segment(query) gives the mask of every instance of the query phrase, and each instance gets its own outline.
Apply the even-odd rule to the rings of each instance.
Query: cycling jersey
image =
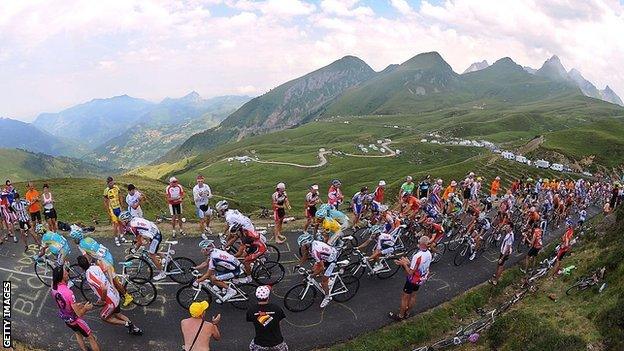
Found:
[[[135,217],[143,217],[143,213],[141,208],[140,205],[140,200],[142,195],[138,190],[134,190],[134,194],[128,193],[126,197],[126,202],[128,206],[128,210],[134,218]]]
[[[332,185],[329,189],[328,192],[328,204],[333,207],[337,207],[341,202],[342,204],[343,197],[342,193],[340,189]]]
[[[543,245],[542,240],[542,230],[539,228],[535,228],[533,232],[533,234],[532,247],[536,249],[541,249]]]
[[[92,238],[90,237],[84,237],[80,242],[78,246],[82,254],[87,254],[92,257],[102,262],[111,267],[114,267],[114,261],[111,252],[103,245],[102,245]]]
[[[512,250],[515,237],[514,239],[514,235],[513,231],[511,231],[507,233],[502,241],[500,249],[501,254],[506,255],[508,255],[512,253],[513,249]]]
[[[435,205],[431,204],[427,204],[425,208],[425,212],[427,216],[427,217],[436,219],[435,218],[439,215],[439,213]]]
[[[570,243],[573,237],[574,232],[573,228],[569,227],[564,233],[561,238],[562,245],[561,243],[561,249],[568,250],[570,247]]]
[[[406,182],[401,185],[401,193],[403,194],[407,193],[408,194],[413,194],[413,191],[415,187],[415,184],[412,182]]]
[[[389,249],[393,248],[395,244],[395,240],[393,236],[387,233],[380,233],[377,239],[377,241],[375,249],[380,251],[384,254],[386,254],[393,253]]]
[[[427,197],[429,191],[430,183],[426,181],[423,181],[419,183],[420,198],[421,197]]]
[[[228,252],[218,249],[213,249],[208,259],[208,269],[217,271],[221,272],[226,271],[233,271],[238,270],[241,264],[239,260]]]
[[[147,239],[151,240],[157,237],[160,237],[160,232],[156,224],[152,222],[142,218],[132,218],[128,224],[126,228],[136,236],[140,236]]]
[[[113,187],[109,187],[105,188],[103,195],[106,199],[107,197],[109,202],[109,207],[112,209],[116,209],[121,207],[120,203],[119,194],[120,190],[118,186],[116,185],[111,186]]]
[[[347,215],[340,211],[332,208],[326,204],[320,206],[315,215],[318,218],[325,218],[334,219],[341,223],[341,228],[345,230],[348,226],[349,220]]]
[[[311,255],[315,262],[325,262],[330,263],[336,261],[338,254],[337,250],[333,247],[321,241],[316,240],[311,243]]]
[[[114,286],[108,279],[100,267],[96,265],[92,265],[86,270],[85,276],[89,285],[95,294],[103,302],[107,305],[112,305],[113,309],[119,305],[120,298],[119,294],[117,290]],[[101,291],[103,288],[106,292],[106,297],[102,296]]]
[[[170,205],[174,205],[181,204],[182,202],[182,198],[184,195],[184,191],[183,187],[179,184],[177,184],[171,185],[171,184],[166,187],[165,192],[167,196],[167,200]]]
[[[374,198],[373,200],[378,203],[383,203],[384,199],[384,194],[385,190],[384,187],[380,186],[379,186],[375,189],[374,194]]]
[[[238,210],[230,209],[225,212],[225,219],[229,227],[231,228],[235,226],[241,226],[244,232],[255,233],[255,229],[250,218],[242,214]]]
[[[76,301],[75,296],[71,289],[68,287],[66,283],[60,282],[57,286],[56,290],[52,289],[51,292],[52,297],[58,305],[59,309],[59,316],[64,322],[69,323],[73,323],[80,319],[76,314],[72,306]]]
[[[418,213],[420,210],[421,204],[419,200],[414,196],[408,196],[406,200],[404,202],[408,207],[411,210],[415,212],[413,213]]]
[[[71,253],[71,249],[69,244],[67,240],[61,235],[57,233],[53,232],[46,232],[41,239],[41,245],[47,247],[50,252],[60,257],[60,256],[67,257]]]
[[[193,198],[196,206],[208,205],[209,201],[212,196],[211,189],[207,184],[202,184],[204,185],[200,187],[199,184],[198,184],[193,187]]]
[[[432,256],[429,250],[420,250],[414,254],[411,260],[410,264],[410,268],[414,272],[407,278],[409,282],[413,284],[420,285],[428,278],[429,272],[429,267],[431,262]]]

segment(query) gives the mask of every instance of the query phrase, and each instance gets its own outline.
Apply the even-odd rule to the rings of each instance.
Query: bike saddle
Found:
[[[348,241],[353,240],[353,236],[345,236],[341,238],[343,241]]]
[[[165,241],[164,243],[166,244],[177,245],[178,243],[177,239],[176,241]]]
[[[349,264],[349,260],[345,260],[337,262],[337,265],[341,267],[347,266]]]

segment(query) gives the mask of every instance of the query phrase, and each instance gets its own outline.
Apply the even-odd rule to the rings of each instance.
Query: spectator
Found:
[[[33,228],[31,226],[30,218],[27,210],[28,202],[20,198],[20,194],[16,193],[14,195],[14,200],[11,206],[17,218],[19,224],[20,234],[25,247],[24,253],[28,250],[28,242],[27,238],[29,233],[33,236],[34,243],[39,244],[39,239],[34,234]]]
[[[318,191],[319,187],[318,184],[314,184],[310,187],[310,191],[306,194],[304,207],[305,209],[306,222],[303,229],[306,233],[310,224],[315,221],[315,215],[317,211],[317,206],[321,201],[320,196]],[[315,227],[315,233],[318,228],[318,223]]]
[[[165,190],[166,200],[167,200],[172,218],[172,235],[175,239],[176,235],[176,224],[178,224],[179,230],[181,235],[184,235],[184,232],[182,223],[182,202],[184,198],[184,189],[179,183],[176,177],[171,177],[169,180],[169,184]]]
[[[198,175],[196,179],[197,184],[193,187],[193,197],[197,210],[197,215],[200,220],[199,226],[199,230],[204,240],[208,239],[207,238],[207,234],[211,234],[210,225],[210,219],[212,212],[211,208],[209,206],[209,201],[212,196],[211,188],[205,183],[205,179],[203,175]]]
[[[400,190],[399,199],[401,199],[405,193],[409,194],[413,194],[415,186],[415,185],[411,176],[407,176],[405,182],[401,185]]]
[[[107,186],[105,189],[103,194],[104,198],[104,203],[105,209],[110,217],[112,225],[114,230],[117,235],[115,238],[115,245],[120,247],[121,243],[126,241],[123,237],[123,227],[118,217],[122,211],[121,196],[119,187],[115,183],[113,178],[109,176],[107,179]]]
[[[514,241],[514,234],[512,229],[510,225],[505,225],[502,229],[506,234],[502,241],[500,249],[500,255],[497,264],[497,268],[495,273],[493,277],[488,282],[496,286],[503,272],[505,263],[511,255]]]
[[[419,251],[414,254],[411,261],[405,257],[395,261],[395,263],[403,268],[407,275],[401,298],[400,308],[398,313],[390,312],[388,316],[392,319],[399,321],[409,317],[410,310],[413,308],[416,302],[416,295],[415,293],[426,280],[429,273],[429,267],[431,262],[432,256],[428,248],[429,240],[428,236],[422,236],[419,240]]]
[[[57,215],[56,211],[54,207],[54,200],[48,184],[44,184],[42,196],[44,213],[44,217],[48,225],[49,230],[53,232],[57,232],[58,228],[57,219]]]
[[[5,236],[4,235],[4,240],[7,240],[9,236],[13,237],[13,241],[17,243],[17,238],[14,233],[14,224],[17,220],[9,202],[9,194],[6,187],[5,187],[0,194],[0,211],[3,223],[6,228],[7,232]],[[11,199],[13,196],[11,193]]]
[[[247,310],[246,317],[247,322],[253,322],[255,329],[255,336],[252,340],[249,346],[249,351],[288,351],[288,347],[283,338],[281,331],[280,324],[281,320],[285,319],[285,315],[282,309],[278,306],[269,302],[271,290],[269,286],[261,286],[256,289],[256,296],[258,303],[252,306]]]
[[[221,337],[218,326],[221,318],[220,313],[213,317],[211,322],[204,321],[205,313],[209,306],[209,302],[206,301],[194,302],[190,305],[189,310],[191,317],[181,321],[181,328],[184,340],[184,351],[205,351],[210,350],[210,340],[213,339],[219,341]]]
[[[41,224],[41,213],[40,196],[39,192],[35,188],[33,182],[28,182],[28,189],[25,194],[25,199],[29,204],[28,209],[31,221],[33,222],[32,224],[33,228],[36,224]]]
[[[128,192],[126,196],[126,203],[128,206],[128,210],[133,217],[143,218],[143,213],[141,205],[145,198],[143,194],[138,190],[136,188],[134,184],[128,184],[127,188]]]
[[[543,246],[542,238],[543,230],[539,227],[539,223],[533,223],[532,236],[529,241],[531,247],[528,252],[525,258],[524,267],[524,272],[527,273],[534,263],[536,257]]]
[[[288,208],[290,211],[291,207],[287,195],[285,191],[285,184],[281,182],[277,184],[276,189],[272,196],[272,205],[274,212],[274,222],[275,220],[274,237],[276,244],[281,244],[286,241],[286,237],[282,235],[282,227],[284,219],[286,215],[285,209]]]
[[[497,195],[500,189],[500,177],[498,176],[496,176],[494,180],[493,182],[492,180],[490,191],[490,195],[493,201],[497,198]]]
[[[341,184],[340,180],[336,179],[332,180],[332,181],[328,190],[328,204],[334,209],[338,209],[339,206],[342,202],[344,197],[341,190]]]
[[[384,200],[384,195],[385,191],[386,183],[384,180],[380,180],[373,194],[374,194],[373,201],[377,203],[377,205],[379,205],[383,204]]]
[[[65,323],[68,327],[74,331],[75,337],[81,351],[88,351],[84,339],[85,337],[89,343],[91,350],[95,351],[99,351],[100,349],[96,339],[88,325],[82,317],[89,311],[93,309],[93,305],[89,302],[83,303],[77,303],[73,292],[67,285],[69,278],[68,273],[63,264],[54,268],[52,276],[53,280],[51,293],[53,302],[54,300],[59,308],[59,316]]]
[[[429,189],[431,185],[430,180],[431,176],[427,175],[419,184],[418,189],[418,198],[427,198],[429,194]]]

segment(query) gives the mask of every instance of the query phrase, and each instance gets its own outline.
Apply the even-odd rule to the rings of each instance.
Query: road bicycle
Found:
[[[193,281],[192,271],[195,266],[195,262],[189,258],[180,256],[174,257],[176,251],[171,248],[179,243],[178,241],[164,241],[163,244],[168,245],[166,251],[156,253],[161,257],[161,263],[166,275],[175,282],[182,284],[187,284]],[[145,249],[143,247],[126,257],[126,261],[132,263],[126,267],[129,276],[151,281],[153,277],[153,273],[156,268],[151,258]]]
[[[301,312],[306,310],[312,306],[317,296],[317,295],[326,296],[320,283],[316,280],[311,272],[300,266],[298,273],[304,276],[304,282],[296,285],[289,289],[284,296],[284,305],[290,312]],[[352,275],[345,273],[344,268],[349,264],[348,260],[336,262],[339,268],[339,272],[334,272],[329,278],[329,295],[334,300],[338,302],[345,302],[353,298],[359,289],[360,283],[358,278]]]
[[[285,275],[285,269],[283,265],[277,261],[271,259],[271,257],[275,257],[274,253],[269,252],[269,247],[267,244],[267,251],[252,263],[251,274],[252,279],[261,285],[275,285],[282,281]],[[227,243],[225,235],[218,235],[221,243],[221,247],[224,248]],[[238,247],[233,245],[228,248],[228,252],[234,255],[238,252]]]
[[[281,253],[278,247],[274,245],[266,243],[266,239],[264,236],[266,230],[258,231],[258,234],[262,236],[262,239],[266,246],[266,250],[265,255],[268,261],[280,262],[281,258]],[[219,248],[221,249],[233,255],[234,255],[238,252],[240,244],[236,242],[230,246],[226,248],[227,242],[227,236],[223,233],[219,233],[218,236],[221,247]]]
[[[176,294],[176,299],[178,303],[183,309],[187,310],[192,303],[196,301],[207,301],[211,304],[214,296],[217,304],[230,303],[235,309],[247,310],[251,303],[251,297],[254,296],[257,285],[252,283],[235,283],[234,280],[224,282],[229,285],[227,287],[236,290],[236,294],[227,300],[224,299],[228,289],[222,289],[208,280],[202,282],[198,284],[190,284],[180,287]],[[193,274],[194,280],[203,274],[194,270]]]
[[[118,262],[121,267],[121,273],[115,275],[116,278],[119,278],[127,293],[131,295],[133,298],[132,304],[139,306],[148,306],[155,301],[157,294],[157,290],[154,284],[150,281],[129,275],[127,271],[132,266],[132,262]],[[86,279],[83,279],[79,287],[84,298],[93,304],[99,300],[98,296],[94,293]],[[120,297],[123,301],[123,296]]]
[[[34,270],[37,277],[46,287],[51,287],[52,283],[52,273],[54,268],[59,265],[56,261],[49,258],[47,254],[34,260]],[[70,265],[68,261],[64,261],[64,265],[68,272],[70,284],[67,284],[79,287],[84,277],[84,271],[75,263]]]
[[[604,279],[605,267],[599,269],[591,276],[581,278],[575,283],[566,290],[566,295],[571,295],[577,292],[589,289],[597,285]],[[601,293],[606,288],[607,284],[604,282],[598,287],[598,292]]]
[[[485,244],[483,241],[478,249],[476,246],[476,240],[469,234],[465,234],[461,240],[458,250],[455,255],[453,262],[455,266],[459,266],[465,262],[465,260],[472,256],[475,252],[475,258],[480,256],[485,250]]]
[[[393,261],[400,257],[402,253],[381,256],[376,263],[370,262],[368,256],[366,256],[360,250],[356,249],[353,251],[356,256],[357,260],[348,264],[344,269],[345,273],[352,275],[359,279],[366,273],[369,276],[375,276],[381,279],[386,279],[390,278],[396,274],[400,267]]]

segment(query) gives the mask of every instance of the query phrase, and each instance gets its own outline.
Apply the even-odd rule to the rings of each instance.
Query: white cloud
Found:
[[[378,71],[391,63],[399,63],[421,52],[437,50],[460,73],[472,62],[486,59],[490,62],[508,55],[520,64],[537,67],[552,54],[558,54],[567,68],[575,67],[601,88],[607,84],[624,97],[624,41],[620,38],[624,32],[623,5],[613,0],[566,1],[518,0],[448,0],[442,3],[422,2],[420,7],[410,6],[408,1],[368,2],[369,7],[356,0],[325,0],[318,2],[295,0],[199,0],[185,1],[167,0],[148,2],[137,0],[78,0],[38,1],[0,1],[0,81],[12,83],[0,85],[0,116],[22,116],[100,97],[128,94],[157,100],[166,96],[180,96],[194,89],[206,96],[230,93],[259,94],[348,54],[359,56]],[[381,2],[397,10],[392,16],[386,17],[374,13]],[[225,16],[210,7],[217,3],[233,11]]]

